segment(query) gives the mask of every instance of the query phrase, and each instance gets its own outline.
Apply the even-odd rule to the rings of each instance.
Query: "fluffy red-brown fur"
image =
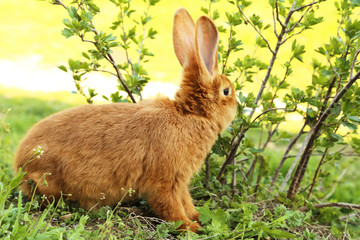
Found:
[[[32,194],[31,185],[26,182],[30,179],[36,183],[38,193],[53,196],[57,199],[63,194],[72,194],[66,198],[79,202],[81,207],[89,209],[96,205],[114,205],[125,196],[124,200],[140,197],[145,198],[157,215],[165,220],[184,221],[182,228],[189,227],[193,232],[200,228],[198,214],[194,206],[188,188],[192,176],[199,171],[204,159],[214,143],[219,133],[223,131],[231,121],[236,111],[236,102],[235,93],[230,81],[224,76],[217,73],[217,48],[218,40],[216,28],[209,18],[201,17],[195,26],[185,9],[180,9],[175,13],[174,30],[174,49],[183,68],[183,76],[180,88],[173,100],[162,98],[143,101],[137,104],[119,103],[100,105],[86,105],[66,110],[47,117],[35,125],[27,134],[19,145],[15,158],[15,170],[22,166],[27,173],[22,188],[26,195]],[[44,152],[42,156],[29,162],[29,158],[36,146],[41,146]],[[136,191],[131,197],[123,191],[131,188]],[[204,48],[200,51],[197,46],[210,46],[209,52]],[[211,38],[201,35],[211,30]],[[46,177],[47,185],[44,184],[44,173],[52,173]],[[223,90],[228,88],[229,94],[225,95]]]

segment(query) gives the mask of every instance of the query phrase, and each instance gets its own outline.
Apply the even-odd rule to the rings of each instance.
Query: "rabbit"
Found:
[[[234,87],[229,79],[218,72],[217,57],[219,36],[215,24],[206,16],[201,16],[195,24],[187,10],[181,7],[174,13],[173,44],[176,55],[183,69],[181,84],[173,99],[161,97],[136,103],[113,103],[94,105],[84,105],[61,111],[45,118],[31,128],[20,143],[15,156],[14,167],[17,172],[21,167],[26,174],[20,189],[30,197],[33,191],[56,200],[63,197],[70,201],[76,201],[83,209],[91,209],[95,206],[112,205],[137,198],[144,198],[158,217],[168,221],[184,221],[180,228],[197,232],[201,229],[198,212],[195,208],[188,187],[192,176],[199,171],[205,158],[210,151],[218,135],[230,124],[236,113],[237,103]],[[42,147],[43,155],[28,161],[37,145]],[[133,190],[133,194],[127,194],[129,189]]]

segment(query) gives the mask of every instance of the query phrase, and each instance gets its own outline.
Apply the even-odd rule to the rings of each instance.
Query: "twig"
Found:
[[[356,217],[360,219],[360,217],[359,213],[355,211],[355,212],[349,214],[341,217],[338,219],[341,221],[345,220],[352,217]]]
[[[232,36],[233,29],[232,31],[232,25],[230,25],[230,29],[229,33],[230,32],[228,40],[228,48],[226,57],[225,62],[223,65],[222,70],[222,74],[224,74],[227,63],[232,49],[231,50],[230,43]]]
[[[290,143],[285,151],[285,152],[278,166],[272,179],[272,181],[270,185],[269,190],[271,193],[273,186],[274,186],[277,179],[279,173],[283,165],[287,158],[290,151],[293,147],[300,137],[304,132],[304,128],[306,127],[307,123],[305,122],[299,132]]]
[[[294,12],[299,11],[307,7],[310,7],[318,3],[319,3],[319,1],[315,1],[309,4],[305,5],[293,10]]]
[[[355,53],[354,58],[352,62],[352,64],[350,70],[350,78],[353,78],[353,72],[355,65],[356,60],[360,52],[360,49]]]
[[[61,5],[62,6],[66,9],[68,8],[59,0],[57,0],[51,4],[56,5]]]
[[[118,76],[116,74],[106,70],[103,70],[95,68],[93,70],[97,72],[102,72],[110,74],[116,77]]]
[[[285,28],[286,27],[282,22],[280,19],[279,12],[278,1],[276,0],[275,2],[276,16],[277,21],[278,21],[282,28]]]
[[[297,9],[293,10],[295,12],[305,8],[308,7],[304,14],[302,14],[298,21],[289,29],[288,28],[287,33],[293,31],[302,20],[304,17],[312,7],[313,5],[317,3],[318,2],[313,2],[313,3],[306,5],[303,6]]]
[[[298,32],[293,34],[292,34],[284,39],[282,42],[282,44],[286,43],[288,40],[295,36],[300,34],[306,30],[307,29],[303,29]]]
[[[257,116],[255,118],[252,122],[255,122],[258,118],[267,113],[273,111],[282,110],[286,112],[292,112],[296,111],[297,108],[296,107],[293,109],[289,109],[291,110],[284,108],[274,108],[268,109],[261,113]]]
[[[121,27],[123,34],[123,40],[125,47],[124,46],[125,54],[126,58],[128,63],[130,64],[132,72],[133,75],[134,73],[134,69],[133,64],[130,58],[129,57],[128,50],[126,46],[127,44],[127,39],[125,30],[124,21],[125,23],[124,17],[122,5],[120,3],[120,12],[121,20],[122,22]]]
[[[278,37],[278,35],[276,25],[276,19],[274,9],[272,12],[273,17],[274,31],[275,36]],[[277,0],[276,2],[276,7],[277,5]],[[276,11],[278,11],[277,8]]]
[[[296,156],[296,157],[288,171],[286,176],[282,183],[282,184],[279,191],[282,192],[285,187],[285,186],[291,177],[292,173],[294,170],[299,160],[302,153],[303,153],[304,149],[305,148],[308,141],[309,141],[310,135],[312,133],[312,129],[311,127],[310,131],[307,136],[306,136],[304,141]]]
[[[275,54],[271,47],[269,42],[268,41],[262,34],[253,24],[246,16],[244,12],[242,10],[240,6],[240,5],[237,4],[237,7],[239,11],[242,15],[246,22],[250,24],[259,35],[265,42],[266,43],[268,48],[272,53],[273,54]]]
[[[138,65],[139,65],[141,61],[141,54],[144,48],[144,43],[146,36],[146,22],[143,26],[143,36],[141,41],[138,45],[140,49],[139,48],[139,52]],[[147,8],[145,17],[147,18],[149,13],[150,5],[150,3],[149,3]]]
[[[360,209],[360,205],[359,204],[355,204],[340,202],[334,203],[336,202],[329,202],[331,203],[326,203],[314,204],[313,207],[316,208],[333,207],[345,208],[352,209]],[[297,210],[301,211],[305,211],[309,210],[309,207],[305,206],[303,207],[301,207]]]

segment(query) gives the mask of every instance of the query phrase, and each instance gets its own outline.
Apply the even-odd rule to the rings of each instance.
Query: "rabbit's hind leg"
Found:
[[[151,189],[151,192],[146,193],[146,199],[152,208],[159,217],[167,221],[177,221],[181,220],[184,222],[180,228],[181,229],[186,229],[187,227],[194,232],[198,232],[198,229],[201,229],[201,226],[197,223],[191,221],[188,217],[186,213],[184,208],[181,194],[182,192],[180,186],[173,186],[166,184],[162,184],[158,186]]]
[[[200,224],[199,216],[200,216],[199,212],[195,209],[195,207],[193,203],[193,200],[188,190],[187,186],[184,186],[181,193],[182,203],[187,217],[193,221],[195,221]]]

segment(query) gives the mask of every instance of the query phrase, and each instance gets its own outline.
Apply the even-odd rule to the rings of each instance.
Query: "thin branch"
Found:
[[[296,105],[294,109],[289,109],[291,110],[284,108],[274,108],[268,109],[261,113],[257,116],[256,116],[252,122],[255,122],[258,118],[267,113],[273,111],[282,110],[286,112],[292,112],[296,111],[297,108]]]
[[[274,31],[275,36],[278,37],[278,35],[276,25],[276,19],[274,9],[272,12],[273,17]]]
[[[282,44],[286,43],[288,40],[295,36],[300,34],[306,30],[305,28],[296,33],[292,34],[284,39],[282,42]]]
[[[278,21],[282,28],[287,28],[285,26],[280,19],[279,11],[278,2],[277,0],[275,2],[276,16],[277,21]]]
[[[237,7],[239,11],[242,15],[246,22],[250,24],[259,35],[265,42],[266,43],[269,50],[274,54],[275,54],[271,47],[269,42],[268,41],[262,34],[253,24],[246,16],[244,12],[242,10],[240,6],[241,5],[237,5]]]
[[[144,42],[146,38],[146,22],[143,26],[143,36],[141,41],[138,45],[140,49],[139,48],[139,52],[138,65],[139,65],[141,61],[141,54],[144,48]],[[145,17],[147,18],[149,13],[150,5],[150,3],[149,3],[147,8]]]
[[[342,153],[342,157],[360,157],[360,154],[343,153]],[[289,155],[285,158],[294,158],[298,155]],[[311,154],[311,156],[322,156],[322,154]],[[328,154],[330,155],[334,155],[336,153],[330,153],[332,154]]]
[[[98,72],[102,72],[110,74],[116,77],[118,77],[117,74],[114,73],[106,70],[96,69],[98,68],[93,68],[94,71]]]
[[[329,203],[325,203],[315,204],[311,207],[317,208],[332,207],[347,208],[352,210],[353,209],[360,209],[360,205],[359,204],[355,204],[340,202],[331,202]],[[310,210],[310,208],[306,206],[302,207],[301,207],[297,210],[301,211],[305,211]]]
[[[129,63],[131,67],[132,74],[134,74],[134,69],[133,64],[130,58],[129,57],[128,51],[126,45],[127,45],[127,41],[125,28],[124,23],[125,22],[124,17],[122,5],[120,3],[120,12],[121,20],[122,22],[121,27],[123,34],[123,40],[125,47],[124,46],[125,54],[128,64]]]
[[[356,60],[358,56],[360,53],[360,49],[355,53],[354,58],[355,59],[353,59],[350,71],[350,78],[353,78],[353,72],[355,65]]]
[[[232,32],[233,32],[232,28],[232,24],[230,27],[230,32],[228,40],[228,45],[227,56],[225,60],[225,64],[224,62],[222,69],[222,74],[224,74],[227,63],[232,49],[231,50],[230,43],[232,36]]]
[[[311,184],[309,191],[306,197],[306,199],[309,199],[310,196],[314,187],[316,182],[317,182],[317,179],[320,172],[321,167],[323,164],[325,158],[329,149],[329,147],[327,147],[322,155],[321,159],[320,160],[317,168],[314,174],[312,183]],[[329,141],[332,142],[332,139]]]
[[[327,92],[324,100],[322,106],[320,113],[321,114],[323,113],[330,98],[332,90],[335,84],[336,80],[336,75],[334,75],[332,79],[328,88],[328,91]]]
[[[312,132],[312,128],[311,128],[309,133],[306,136],[304,141],[296,156],[296,157],[288,171],[284,180],[283,181],[279,191],[282,192],[285,187],[285,186],[291,177],[292,173],[294,170],[299,160],[302,153],[303,153],[304,149],[306,146],[309,140],[310,136]]]
[[[320,2],[321,1],[315,1],[309,4],[305,5],[293,10],[294,12],[299,11],[307,7],[310,7]]]
[[[295,144],[302,135],[304,132],[304,128],[306,127],[307,123],[305,122],[299,132],[293,139],[290,143],[285,151],[285,152],[280,162],[272,179],[272,181],[270,185],[269,190],[271,193],[273,186],[274,186],[277,179],[279,173],[284,163],[288,157],[288,155],[291,150]]]
[[[338,26],[337,33],[338,38],[342,38],[340,36],[340,31],[342,23],[343,25],[344,17],[342,16]]]
[[[360,219],[360,217],[359,213],[355,211],[355,212],[349,214],[341,217],[338,219],[341,221],[343,221],[353,217],[356,217]]]
[[[299,11],[300,11],[302,9],[307,7],[308,7],[304,14],[302,14],[298,21],[289,29],[288,28],[287,33],[293,31],[300,23],[304,17],[309,11],[312,8],[313,4],[311,6],[309,3],[309,5],[301,7],[302,8],[300,9],[299,7],[300,10],[297,10],[295,8],[294,12]]]
[[[90,43],[96,45],[96,42],[89,40],[88,40],[84,38],[85,36],[81,34],[80,36],[79,34],[79,36],[83,42]]]
[[[51,4],[56,5],[61,5],[62,6],[66,9],[68,8],[59,0],[57,0]]]

